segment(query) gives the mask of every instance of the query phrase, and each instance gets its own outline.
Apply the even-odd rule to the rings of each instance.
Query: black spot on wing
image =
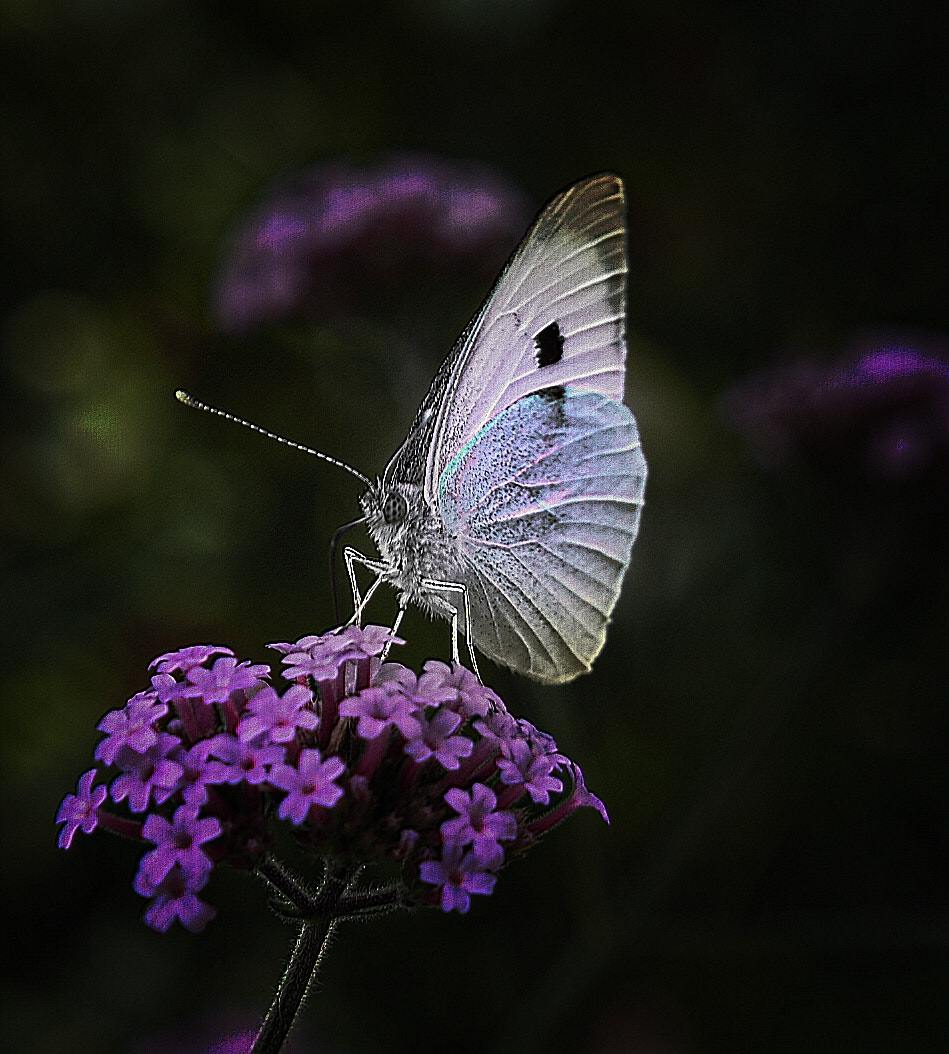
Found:
[[[563,356],[564,339],[560,331],[558,322],[554,321],[542,329],[534,337],[535,349],[535,357],[539,368],[560,362]]]

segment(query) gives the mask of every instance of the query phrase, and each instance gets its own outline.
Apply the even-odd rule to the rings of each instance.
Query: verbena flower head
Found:
[[[420,674],[379,657],[394,639],[384,627],[349,628],[269,646],[282,655],[282,673],[238,659],[226,648],[196,645],[154,660],[151,686],[99,721],[104,736],[94,751],[98,766],[86,772],[59,808],[60,847],[69,848],[76,833],[102,827],[140,840],[145,848],[133,886],[149,900],[144,921],[162,932],[175,920],[197,932],[216,914],[202,896],[217,865],[254,870],[272,853],[280,828],[290,829],[303,849],[335,865],[397,863],[407,903],[440,905],[444,910],[468,911],[471,895],[491,893],[501,868],[580,806],[592,806],[607,820],[605,807],[586,789],[580,769],[560,752],[550,736],[509,714],[500,699],[463,666],[430,660]]]

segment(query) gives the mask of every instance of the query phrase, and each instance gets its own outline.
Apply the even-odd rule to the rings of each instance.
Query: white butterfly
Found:
[[[407,437],[381,477],[360,499],[367,527],[381,557],[375,561],[348,547],[345,554],[358,615],[381,581],[399,590],[399,621],[409,603],[452,620],[455,658],[459,628],[473,646],[496,662],[543,682],[565,682],[588,670],[601,649],[638,529],[647,472],[635,419],[624,403],[627,254],[623,184],[617,176],[603,173],[572,185],[546,205],[438,372]],[[362,563],[378,576],[364,598],[359,594],[354,567]]]

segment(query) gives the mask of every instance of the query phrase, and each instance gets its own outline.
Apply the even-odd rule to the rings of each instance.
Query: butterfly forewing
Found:
[[[625,355],[626,244],[622,184],[616,176],[606,174],[579,183],[560,194],[543,211],[512,258],[458,346],[439,403],[426,474],[426,493],[433,497],[442,471],[455,452],[493,417],[521,397],[546,386],[571,384],[622,401]],[[555,326],[557,335],[548,342],[548,355],[538,337]]]

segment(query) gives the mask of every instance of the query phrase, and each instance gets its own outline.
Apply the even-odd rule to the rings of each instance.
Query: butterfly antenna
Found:
[[[211,414],[240,425],[289,447],[314,456],[347,471],[368,487],[372,486],[371,481],[361,473],[344,462],[322,452],[283,437],[237,416],[214,407],[196,399],[184,391],[179,389],[175,394],[177,399],[185,405]]]
[[[341,623],[342,619],[336,569],[337,569],[337,558],[339,542],[344,533],[365,522],[366,517],[361,517],[338,528],[332,538],[330,545],[329,559],[330,563],[330,576],[335,615],[337,623]]]

